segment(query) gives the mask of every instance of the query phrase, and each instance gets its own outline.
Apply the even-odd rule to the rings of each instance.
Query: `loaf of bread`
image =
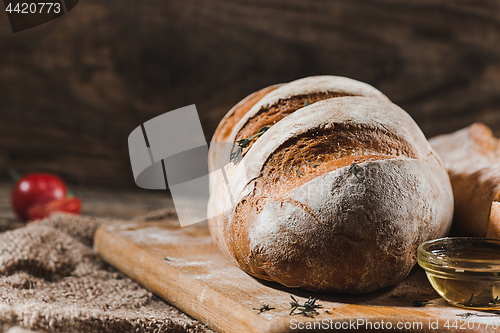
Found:
[[[430,142],[433,147],[441,156],[445,166],[448,170],[453,189],[455,204],[454,224],[461,233],[471,236],[477,236],[500,239],[500,140],[494,137],[490,128],[480,123],[475,123],[470,126],[453,133],[432,138]]]
[[[222,120],[212,140],[210,156],[211,165],[228,163],[222,172],[213,172],[210,177],[209,222],[210,231],[219,248],[245,271],[257,278],[278,282],[286,286],[318,291],[363,293],[396,284],[406,277],[416,261],[416,249],[421,242],[445,235],[449,230],[453,209],[452,190],[446,170],[419,128],[409,115],[372,86],[347,78],[328,76],[317,76],[267,88],[249,96],[233,108]]]

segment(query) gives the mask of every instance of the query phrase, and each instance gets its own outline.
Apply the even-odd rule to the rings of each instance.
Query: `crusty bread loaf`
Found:
[[[494,238],[500,238],[500,212],[498,208],[500,197],[500,140],[494,137],[490,128],[481,123],[476,123],[453,133],[432,138],[430,142],[433,147],[441,156],[445,166],[448,170],[454,192],[455,210],[454,223],[459,231],[467,235]]]
[[[214,241],[244,270],[255,277],[278,282],[289,287],[301,287],[311,290],[345,292],[367,292],[398,283],[407,275],[415,263],[416,248],[423,241],[445,235],[449,229],[453,208],[452,192],[447,172],[412,118],[372,86],[346,78],[322,76],[303,79],[271,89],[260,99],[251,97],[234,108],[226,119],[238,113],[238,121],[222,121],[211,143],[227,140],[232,145],[211,144],[210,155],[213,160],[229,162],[231,154],[241,148],[241,159],[230,162],[223,173],[212,173],[210,181],[209,224]],[[243,148],[238,147],[238,141],[253,136],[266,126],[270,128]],[[246,113],[238,112],[241,108],[249,109]]]

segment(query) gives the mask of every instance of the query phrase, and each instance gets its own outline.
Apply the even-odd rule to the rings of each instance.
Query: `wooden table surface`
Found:
[[[303,327],[305,331],[337,331],[348,330],[371,331],[450,332],[458,325],[465,332],[498,332],[500,317],[496,313],[475,311],[451,306],[433,290],[421,268],[415,267],[409,276],[396,286],[385,288],[368,294],[341,294],[312,292],[296,288],[287,288],[279,284],[256,279],[245,273],[225,256],[212,242],[207,225],[202,223],[181,227],[176,219],[167,219],[159,221],[118,223],[104,225],[96,232],[94,247],[104,260],[165,300],[218,332],[231,333],[249,332],[258,333],[292,333]],[[290,310],[292,296],[302,305],[310,297],[315,298],[321,307],[307,317],[297,312],[293,315]],[[412,303],[419,300],[429,302],[424,307],[417,307]],[[258,311],[265,303],[270,307],[269,311]]]

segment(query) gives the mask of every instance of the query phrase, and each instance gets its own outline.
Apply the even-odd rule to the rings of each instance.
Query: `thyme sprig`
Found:
[[[298,314],[301,314],[307,317],[313,317],[314,314],[318,314],[317,310],[316,309],[321,307],[323,306],[319,304],[315,304],[317,300],[316,298],[309,297],[308,299],[303,305],[299,304],[297,300],[291,295],[290,296],[292,299],[291,303],[290,301],[291,306],[289,315],[293,314],[295,310],[299,310]]]
[[[355,174],[358,170],[358,164],[356,163],[352,163],[349,168],[348,171],[353,174]]]
[[[237,150],[230,155],[230,162],[233,162],[233,164],[238,164],[242,157],[242,149],[248,147],[248,146],[253,140],[254,139],[259,137],[267,131],[270,127],[268,126],[264,126],[259,130],[257,134],[235,141],[239,144]]]
[[[470,306],[472,305],[472,301],[474,296],[474,294],[471,294],[471,296],[469,300],[465,303],[460,303],[465,306]]]
[[[269,311],[276,308],[272,307],[270,307],[269,304],[262,304],[261,307],[257,308],[252,308],[252,310],[258,310],[259,312],[260,313],[265,311]]]
[[[496,298],[490,301],[489,304],[490,305],[496,305],[500,304],[500,300],[499,296],[496,296]]]
[[[492,313],[490,314],[480,314],[467,312],[467,313],[458,314],[455,316],[458,316],[464,318],[464,319],[475,316],[476,317],[497,317],[500,315],[500,311],[493,311],[488,313]]]

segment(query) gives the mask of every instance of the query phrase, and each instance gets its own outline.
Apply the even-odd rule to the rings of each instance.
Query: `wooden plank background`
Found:
[[[6,178],[9,167],[24,172],[43,170],[56,172],[72,183],[126,186],[134,186],[128,157],[127,138],[130,131],[143,122],[169,110],[195,103],[200,113],[206,137],[210,138],[219,120],[230,107],[248,94],[265,86],[317,74],[332,74],[346,76],[370,83],[382,91],[411,114],[427,136],[453,131],[479,119],[500,132],[500,3],[494,0],[459,1],[437,0],[315,1],[299,0],[203,0],[151,0],[140,2],[129,0],[83,0],[69,13],[47,24],[15,34],[11,32],[6,14],[0,12],[0,178]]]

